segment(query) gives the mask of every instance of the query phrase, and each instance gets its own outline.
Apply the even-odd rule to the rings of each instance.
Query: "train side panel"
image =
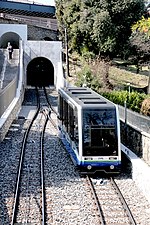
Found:
[[[64,93],[60,93],[62,94],[59,94],[59,110],[58,108],[59,116],[58,126],[59,130],[59,136],[65,147],[71,157],[72,160],[75,165],[80,166],[81,162],[81,157],[79,153],[81,146],[81,140],[79,137],[82,135],[80,129],[81,131],[81,126],[79,123],[79,119],[77,118],[81,118],[81,110],[79,106],[74,104],[71,100],[71,99],[67,97]],[[69,116],[65,117],[66,113]],[[73,113],[70,112],[72,111]]]

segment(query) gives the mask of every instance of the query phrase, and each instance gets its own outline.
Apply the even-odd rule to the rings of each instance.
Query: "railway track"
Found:
[[[14,202],[12,217],[11,225],[13,225],[16,223],[29,223],[35,221],[36,223],[44,225],[45,223],[45,198],[44,175],[44,167],[43,146],[44,134],[46,126],[49,116],[49,111],[40,106],[40,95],[37,89],[37,110],[30,123],[28,128],[25,133],[22,143],[21,151],[18,170],[17,174],[17,178],[15,191]],[[31,204],[31,198],[34,199]],[[32,157],[35,155],[37,157]],[[33,213],[34,210],[34,215]]]
[[[53,110],[57,104],[57,95],[55,92],[49,91],[48,97],[50,101],[51,106],[46,102],[44,94],[44,90],[41,90],[41,97],[42,107],[40,107],[39,115],[34,123],[26,145],[29,149],[25,154],[25,163],[22,170],[21,181],[22,188],[20,188],[20,201],[16,208],[16,212],[17,218],[13,221],[17,223],[42,224],[43,220],[45,225],[72,225],[70,224],[78,225],[85,224],[83,225],[114,224],[131,224],[128,217],[122,208],[122,205],[118,199],[118,195],[116,195],[112,185],[108,179],[92,179],[92,182],[97,195],[103,216],[104,222],[100,218],[99,211],[97,211],[91,193],[88,181],[88,186],[85,177],[81,177],[69,157],[58,138],[57,123],[57,116]],[[18,163],[18,157],[20,141],[18,140],[19,144],[17,144],[17,139],[16,134],[20,135],[18,139],[22,138],[20,134],[21,132],[25,133],[28,125],[32,121],[25,121],[26,125],[22,124],[18,131],[14,123],[14,131],[10,131],[11,139],[6,140],[8,144],[7,149],[9,148],[9,143],[13,144],[5,158],[5,164],[7,165],[0,175],[0,180],[2,180],[2,176],[6,177],[7,179],[7,184],[4,180],[3,188],[5,185],[5,193],[3,192],[0,206],[3,210],[3,218],[0,213],[0,224],[5,225],[11,224],[12,218],[12,204],[14,207],[14,196],[15,190],[13,190],[15,176],[8,175],[12,178],[7,177],[8,170],[15,174],[17,170],[14,165]],[[44,146],[44,152],[43,156],[44,160],[44,172],[43,185],[44,194],[42,199],[41,160],[40,146]],[[44,218],[42,218],[42,205],[43,197],[45,200],[45,207]],[[48,120],[44,132],[44,138],[40,137],[48,114]],[[136,217],[137,225],[147,225],[146,223],[140,222],[140,218]],[[120,205],[113,205],[113,197]],[[13,163],[13,167],[9,167],[13,156],[14,155]],[[30,100],[26,105],[31,105],[33,104]],[[124,182],[119,181],[119,187]],[[12,189],[8,186],[12,183]],[[51,114],[49,114],[49,108],[50,106]],[[20,122],[15,121],[16,125]],[[135,207],[130,205],[131,209]],[[118,216],[114,216],[116,212]],[[12,141],[16,138],[15,142]],[[44,140],[43,144],[40,143]]]
[[[135,225],[137,224],[120,190],[118,186],[112,177],[109,179],[94,180],[87,176],[86,179],[88,184],[89,184],[92,194],[93,198],[95,202],[100,220],[100,224],[104,225],[108,224],[111,225],[109,224],[121,225],[119,224]]]
[[[114,224],[114,220],[116,225],[118,224],[137,225],[135,220],[125,200],[118,186],[112,177],[111,178],[104,181],[102,178],[100,185],[97,185],[101,188],[98,188],[96,184],[99,180],[97,180],[95,184],[87,174],[86,179],[86,180],[89,186],[96,205],[97,207],[98,215],[100,219],[100,224],[104,225],[109,224]],[[55,129],[58,129],[55,123],[52,119],[50,120]],[[50,101],[47,100],[49,103],[50,108],[53,110],[56,115],[58,114],[56,112],[51,105]],[[108,195],[105,194],[108,193]],[[45,92],[46,94],[46,89]]]

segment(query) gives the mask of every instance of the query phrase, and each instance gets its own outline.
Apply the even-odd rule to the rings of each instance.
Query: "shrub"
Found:
[[[129,94],[129,90],[115,91],[116,90],[111,91],[110,89],[104,89],[104,86],[103,77],[106,71],[106,63],[100,60],[92,60],[91,58],[91,61],[87,63],[87,62],[82,63],[83,66],[80,71],[77,75],[78,78],[75,84],[75,85],[80,86],[86,86],[94,90],[116,104],[123,106],[125,106],[124,105],[126,101],[127,108],[128,108],[139,113],[144,113],[144,115],[148,115],[149,109],[148,103],[143,103],[144,106],[142,106],[142,102],[148,97],[145,93],[140,93],[132,89],[130,93]],[[145,108],[141,108],[141,106],[143,107]]]
[[[140,111],[143,115],[150,116],[150,97],[147,98],[143,100],[145,101],[142,102],[141,111]]]
[[[93,76],[93,74],[91,70],[88,65],[85,65],[79,73],[78,71],[77,77],[78,75],[78,79],[76,83],[75,84],[75,85],[80,86],[86,86],[96,91],[98,91],[101,87],[101,86],[97,78]]]
[[[133,92],[129,93],[128,91],[110,91],[112,92],[107,92],[99,93],[108,99],[116,104],[124,106],[126,100],[127,105],[127,109],[128,108],[134,111],[139,112],[141,111],[141,106],[143,101],[146,97],[146,94],[139,93],[137,92]]]

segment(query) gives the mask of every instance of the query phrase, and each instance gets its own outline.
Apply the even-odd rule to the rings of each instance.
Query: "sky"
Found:
[[[39,3],[40,4],[52,6],[55,6],[55,0],[9,0],[12,1],[17,2],[21,2],[28,3],[26,2],[33,4],[33,3],[38,4]]]
[[[55,4],[54,0],[34,0],[34,3],[39,3],[45,5],[47,5],[54,6]]]

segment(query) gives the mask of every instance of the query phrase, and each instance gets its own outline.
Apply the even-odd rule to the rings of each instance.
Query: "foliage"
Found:
[[[128,46],[128,40],[131,34],[131,25],[135,22],[139,20],[142,15],[144,11],[144,0],[126,0],[122,1],[118,0],[100,0],[56,0],[56,14],[58,21],[59,29],[63,38],[64,36],[64,25],[67,29],[69,40],[69,48],[74,51],[75,50],[79,52],[82,56],[83,50],[87,52],[91,52],[102,57],[106,57],[106,56],[110,58],[117,55],[122,53],[124,46]]]
[[[140,20],[132,26],[132,32],[131,41],[132,45],[136,46],[137,51],[138,51],[144,54],[150,54],[150,18],[146,19],[147,18],[142,17],[142,19]]]
[[[146,18],[142,17],[142,19],[138,21],[137,20],[137,24],[136,22],[132,27],[132,32],[137,32],[137,31],[141,33],[145,34],[145,39],[146,37],[149,38],[150,36],[150,18]]]
[[[77,74],[78,76],[78,81],[76,83],[77,86],[84,86],[88,87],[97,91],[101,88],[101,86],[99,82],[96,77],[94,77],[91,70],[88,65],[85,65],[81,71],[77,73],[79,74]]]
[[[138,67],[140,65],[147,63],[145,62],[149,63],[150,61],[150,18],[146,19],[147,18],[142,17],[142,19],[140,20],[132,26],[132,34],[130,38],[130,42],[132,47],[133,52],[132,53],[132,61],[133,59],[137,66]]]
[[[102,95],[108,99],[116,104],[124,106],[124,105],[126,101],[127,107],[128,108],[134,111],[139,112],[140,112],[142,103],[145,98],[146,98],[146,94],[142,94],[137,92],[133,92],[129,93],[128,91],[114,91],[110,92],[105,92],[101,93]]]
[[[80,72],[78,74],[78,81],[76,84],[80,86],[84,84],[90,87],[90,85],[95,89],[97,90],[102,87],[108,89],[113,89],[113,85],[110,82],[108,76],[109,78],[109,71],[110,65],[109,67],[109,62],[106,63],[105,61],[98,58],[87,58],[89,59],[81,63],[82,64],[82,68]],[[91,81],[91,85],[90,83]]]
[[[150,116],[150,97],[149,97],[145,99],[142,103],[141,109],[141,113],[147,116]]]
[[[78,74],[77,80],[75,84],[75,85],[80,86],[87,86],[91,88],[97,92],[101,94],[107,98],[111,101],[119,105],[125,106],[124,105],[126,101],[127,105],[127,109],[128,108],[139,113],[140,112],[144,113],[141,111],[141,107],[143,100],[148,96],[150,96],[143,93],[139,93],[135,91],[130,88],[131,92],[129,94],[129,89],[125,91],[120,91],[122,90],[116,91],[111,91],[107,89],[104,88],[103,78],[103,74],[105,70],[105,63],[97,58],[87,62],[83,61],[81,62],[82,68]],[[119,79],[117,78],[116,77],[116,73],[119,77],[122,76],[123,80],[128,77],[128,79],[131,79],[128,74],[119,69],[115,68],[115,70],[113,70],[113,75],[114,79]],[[137,79],[137,83],[139,80],[139,75],[136,75]],[[116,71],[116,70],[120,71],[120,73]],[[124,77],[123,73],[125,73]],[[134,78],[135,80],[135,75]]]

